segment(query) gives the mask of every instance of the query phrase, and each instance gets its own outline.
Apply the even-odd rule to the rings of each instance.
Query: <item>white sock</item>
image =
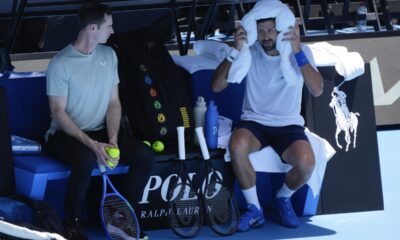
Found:
[[[261,207],[259,203],[256,187],[257,186],[253,186],[253,187],[246,189],[242,189],[243,194],[246,200],[247,204],[251,204],[255,205],[258,209],[261,209]]]
[[[279,198],[283,197],[288,198],[290,198],[296,190],[293,190],[289,188],[286,184],[285,182],[283,185],[277,193],[276,197]]]

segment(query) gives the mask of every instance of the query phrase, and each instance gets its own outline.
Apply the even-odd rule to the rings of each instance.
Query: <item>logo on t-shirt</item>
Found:
[[[106,66],[106,61],[104,60],[105,61],[101,61],[98,63],[102,66]]]

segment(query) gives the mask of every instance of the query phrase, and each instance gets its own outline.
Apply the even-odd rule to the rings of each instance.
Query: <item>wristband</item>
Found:
[[[309,64],[309,62],[303,51],[302,50],[300,51],[299,52],[295,54],[295,57],[297,64],[299,67],[300,68],[307,64]]]
[[[233,48],[232,47],[229,53],[226,58],[227,60],[228,61],[232,63],[233,63],[233,62],[236,58],[239,53],[239,51],[237,49]]]

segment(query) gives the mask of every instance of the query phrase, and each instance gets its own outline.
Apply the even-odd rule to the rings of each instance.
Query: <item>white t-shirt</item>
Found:
[[[79,52],[70,44],[53,57],[49,64],[46,75],[47,91],[47,95],[52,96],[67,96],[67,103],[65,111],[78,127],[84,131],[93,131],[105,128],[105,119],[108,108],[113,86],[119,83],[118,72],[118,61],[115,53],[112,48],[102,45],[98,45],[92,53],[87,55]],[[60,128],[56,122],[52,120],[50,127],[45,136],[51,135]]]
[[[242,110],[241,120],[247,120],[254,121],[266,126],[277,126],[300,125],[304,125],[304,118],[300,115],[303,83],[304,81],[293,54],[290,57],[291,62],[296,71],[298,76],[298,80],[295,85],[289,86],[286,84],[280,66],[281,56],[270,56],[266,54],[258,41],[250,47],[252,62],[250,69],[246,77],[246,87]],[[310,50],[306,45],[302,45],[302,50],[307,57],[311,65],[316,69],[314,60]]]

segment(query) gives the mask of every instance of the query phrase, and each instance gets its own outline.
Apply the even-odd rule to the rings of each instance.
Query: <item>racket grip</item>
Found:
[[[211,158],[210,157],[209,153],[205,139],[203,132],[203,128],[202,127],[199,127],[195,128],[196,133],[201,150],[203,157],[203,159],[207,160]]]
[[[105,173],[106,171],[106,170],[105,166],[99,163],[98,164],[98,168],[99,166],[100,173]]]
[[[185,143],[184,128],[183,126],[179,126],[178,128],[177,126],[178,140],[178,148],[179,158],[180,160],[184,160],[185,158]]]

